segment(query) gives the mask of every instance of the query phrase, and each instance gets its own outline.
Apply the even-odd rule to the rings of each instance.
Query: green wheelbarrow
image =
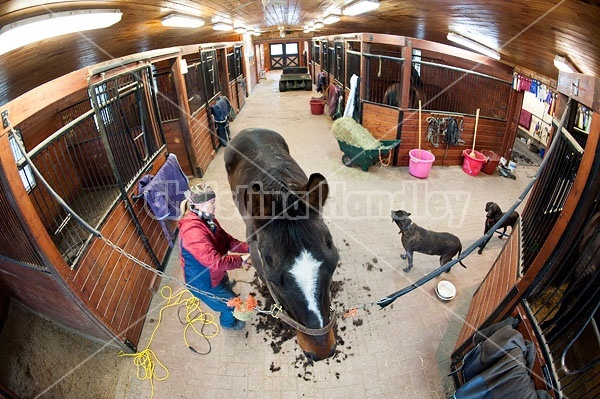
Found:
[[[369,167],[375,164],[383,157],[387,157],[392,149],[398,146],[401,140],[380,140],[380,147],[373,149],[365,149],[353,146],[337,139],[340,149],[344,154],[342,157],[342,161],[344,165],[349,167],[354,166],[360,166],[363,171],[368,171]]]

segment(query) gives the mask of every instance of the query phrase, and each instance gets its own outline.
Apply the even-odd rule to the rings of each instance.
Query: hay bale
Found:
[[[332,126],[332,133],[337,140],[344,142],[355,147],[367,150],[380,148],[381,143],[371,135],[369,131],[350,117],[342,117],[335,121]]]

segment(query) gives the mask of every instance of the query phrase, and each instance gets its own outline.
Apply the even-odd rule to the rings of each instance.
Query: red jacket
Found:
[[[240,256],[236,255],[228,255],[228,251],[243,253],[248,253],[249,249],[247,244],[236,239],[231,236],[222,228],[217,220],[213,219],[217,226],[216,234],[211,231],[206,221],[202,219],[192,212],[188,212],[178,223],[179,230],[180,252],[180,259],[181,265],[185,268],[192,269],[199,272],[204,268],[208,269],[210,276],[210,282],[212,287],[216,286],[221,282],[225,275],[227,270],[235,269],[241,267],[242,261]]]

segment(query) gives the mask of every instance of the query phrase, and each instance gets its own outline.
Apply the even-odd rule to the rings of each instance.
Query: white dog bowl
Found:
[[[454,298],[456,294],[456,289],[454,285],[450,282],[445,280],[441,280],[438,284],[435,289],[436,294],[439,298],[443,300],[448,301]]]

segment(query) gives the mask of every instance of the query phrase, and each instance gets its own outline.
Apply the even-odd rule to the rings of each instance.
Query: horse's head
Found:
[[[260,182],[255,182],[245,189],[243,196],[247,212],[252,261],[258,272],[267,284],[275,302],[281,305],[282,311],[292,319],[290,324],[297,330],[298,343],[309,358],[319,360],[332,356],[335,348],[334,323],[334,315],[330,306],[330,291],[333,273],[340,259],[328,228],[323,221],[320,212],[328,194],[328,184],[321,174],[312,174],[304,187],[294,189],[281,185],[275,189],[266,187]]]

